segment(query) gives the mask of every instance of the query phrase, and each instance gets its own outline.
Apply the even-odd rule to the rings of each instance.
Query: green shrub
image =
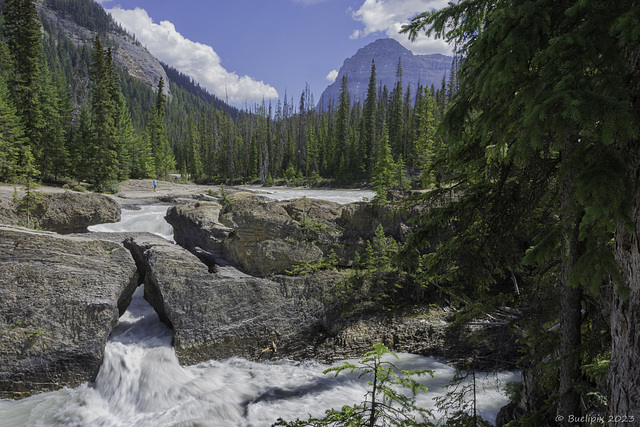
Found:
[[[101,193],[115,194],[119,192],[119,182],[116,180],[104,180],[106,181],[99,182],[94,185],[94,191]]]
[[[367,352],[357,365],[346,361],[339,366],[324,370],[325,374],[333,372],[336,376],[343,371],[356,372],[362,377],[371,378],[368,382],[369,389],[362,403],[351,406],[344,405],[340,410],[330,409],[325,412],[325,417],[321,419],[311,418],[305,421],[299,419],[290,423],[280,418],[274,426],[298,427],[305,426],[352,426],[363,427],[386,426],[434,426],[428,419],[433,417],[431,412],[416,405],[416,395],[422,391],[426,391],[427,387],[416,381],[413,376],[429,375],[433,376],[433,370],[402,370],[398,368],[391,362],[383,361],[383,357],[388,354],[398,359],[397,355],[392,352],[382,343],[375,343],[371,351]]]

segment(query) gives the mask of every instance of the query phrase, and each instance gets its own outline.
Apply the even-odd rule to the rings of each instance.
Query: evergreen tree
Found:
[[[118,116],[117,104],[114,95],[115,78],[110,50],[105,52],[100,37],[96,36],[94,40],[92,59],[91,79],[92,83],[91,98],[91,114],[93,135],[88,153],[92,167],[91,181],[98,188],[103,188],[118,180],[120,173],[118,161],[119,153],[118,142],[116,136],[117,132],[116,123]]]
[[[135,134],[133,137],[130,156],[131,168],[129,174],[130,178],[135,179],[141,179],[150,178],[155,175],[155,170],[154,159],[147,133],[142,133],[142,135]]]
[[[0,182],[7,182],[15,181],[19,173],[20,159],[21,152],[27,143],[24,136],[24,132],[16,111],[7,88],[1,76],[0,77]]]
[[[319,155],[318,139],[314,127],[309,127],[308,131],[307,140],[307,153],[308,157],[305,163],[308,165],[308,169],[307,173],[310,175],[317,174],[319,173]]]
[[[350,145],[349,140],[349,122],[351,106],[347,83],[347,77],[345,73],[342,79],[336,119],[335,131],[336,135],[335,143],[336,145],[334,155],[334,170],[338,179],[343,182],[347,182],[351,173],[349,169],[350,154],[349,149]]]
[[[556,318],[559,322],[559,346],[550,353],[537,356],[542,360],[558,356],[557,369],[551,376],[558,379],[554,399],[548,400],[547,415],[551,418],[581,416],[581,364],[590,357],[582,332],[587,326],[582,313],[587,293],[595,294],[612,279],[616,284],[611,305],[611,355],[607,409],[615,416],[640,418],[640,374],[639,337],[625,326],[640,322],[640,255],[637,232],[640,221],[640,192],[635,179],[640,171],[640,144],[638,140],[640,97],[637,72],[640,67],[640,35],[636,29],[640,8],[636,1],[606,2],[531,2],[522,0],[506,4],[490,2],[459,2],[440,11],[420,14],[406,30],[413,36],[426,27],[457,43],[463,58],[458,89],[445,119],[449,144],[455,143],[455,169],[469,171],[456,179],[464,193],[458,207],[471,210],[481,198],[494,214],[476,225],[494,228],[500,216],[513,224],[499,231],[503,246],[509,245],[517,249],[517,242],[509,243],[511,232],[534,220],[541,225],[526,258],[546,272],[549,254],[555,255],[554,282],[560,280]],[[450,208],[450,219],[463,211]],[[534,217],[551,213],[545,221]],[[615,251],[610,240],[613,231]],[[555,282],[546,289],[553,292]]]
[[[94,133],[91,118],[91,108],[87,105],[82,105],[79,110],[69,150],[69,159],[71,168],[74,172],[74,176],[80,181],[88,180],[92,172],[92,162],[90,158],[90,154],[92,149],[92,141],[94,137]]]
[[[145,170],[142,177],[148,177],[148,173],[146,173],[147,165],[151,161],[148,157],[150,153],[146,147],[139,151],[135,145],[141,143],[134,130],[130,114],[124,95],[119,91],[117,91],[116,118],[116,131],[115,138],[118,156],[117,159],[119,173],[118,180],[125,180],[132,176],[135,168],[139,171]],[[142,165],[133,165],[134,159],[145,164]],[[141,156],[147,156],[144,160]],[[134,158],[138,155],[137,159]]]
[[[5,0],[3,8],[3,31],[6,39],[8,50],[12,56],[13,69],[9,74],[7,84],[14,98],[16,108],[21,117],[26,135],[30,142],[37,164],[42,155],[42,138],[45,125],[41,104],[43,87],[42,50],[40,26],[40,21],[33,0]]]
[[[153,150],[155,169],[155,176],[159,178],[165,178],[175,167],[175,158],[171,150],[166,133],[164,120],[166,99],[164,93],[164,81],[162,76],[158,82],[155,106],[151,112],[147,120],[147,132],[149,136],[149,142]]]
[[[372,345],[373,349],[365,354],[357,364],[346,362],[339,366],[330,368],[324,371],[325,374],[331,372],[337,375],[343,371],[347,371],[351,373],[359,372],[358,377],[368,376],[371,380],[366,382],[370,387],[365,396],[365,401],[360,404],[349,406],[343,406],[340,410],[332,409],[325,411],[325,417],[318,419],[312,417],[305,421],[299,420],[288,422],[279,418],[274,426],[302,427],[307,426],[329,426],[370,427],[383,426],[430,427],[435,425],[428,420],[433,417],[431,412],[416,405],[416,394],[429,389],[416,380],[413,376],[434,375],[432,370],[407,370],[401,369],[390,362],[384,360],[384,356],[388,354],[399,360],[398,356],[389,350],[387,346],[379,342]]]
[[[416,150],[417,164],[420,170],[420,176],[419,180],[421,188],[426,188],[435,182],[435,174],[433,164],[433,159],[437,151],[435,134],[436,128],[436,121],[434,116],[435,110],[435,99],[426,87],[419,92],[415,108],[416,124],[415,146]]]
[[[405,132],[404,109],[403,103],[404,95],[402,77],[403,74],[401,60],[399,57],[397,66],[395,86],[390,95],[389,114],[388,122],[389,132],[389,138],[393,153],[401,154],[406,158],[406,145]]]
[[[359,155],[364,160],[366,168],[364,172],[366,179],[370,179],[373,166],[373,160],[375,151],[376,131],[376,127],[377,83],[375,64],[374,60],[372,60],[370,76],[363,111],[361,137],[362,144]]]
[[[41,201],[41,195],[34,191],[38,186],[39,172],[35,167],[35,160],[31,152],[31,149],[29,145],[23,145],[20,156],[22,157],[21,173],[18,177],[18,182],[22,184],[25,194],[19,202],[19,209],[26,211],[26,223],[22,225],[31,228],[35,228],[37,224],[35,219],[31,217],[32,212],[37,208]]]
[[[381,142],[378,147],[376,155],[376,160],[373,172],[372,185],[373,189],[376,194],[375,199],[376,203],[386,203],[387,201],[386,195],[388,190],[397,183],[396,176],[397,167],[393,159],[389,142],[388,130],[385,126],[383,133]]]
[[[187,153],[186,166],[187,164],[187,171],[190,176],[190,179],[194,181],[200,181],[203,177],[203,173],[202,162],[200,157],[199,136],[191,114],[191,113],[188,114],[187,131],[185,137],[186,138],[185,145]]]
[[[60,76],[55,84],[51,80],[51,76],[45,75],[42,105],[45,126],[42,141],[42,154],[39,167],[44,180],[58,180],[68,172],[69,160],[69,155],[68,151],[70,134],[72,107],[69,94]]]
[[[9,50],[9,46],[5,40],[4,21],[4,14],[0,14],[0,78],[4,83],[5,87],[10,78],[12,78],[12,74],[14,69],[13,58]]]

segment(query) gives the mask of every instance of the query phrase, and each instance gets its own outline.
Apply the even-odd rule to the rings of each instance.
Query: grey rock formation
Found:
[[[129,74],[152,88],[156,87],[161,76],[165,82],[169,81],[166,72],[158,60],[145,48],[135,41],[133,37],[112,31],[109,35],[115,43],[114,52],[114,60],[116,65],[127,70]],[[79,25],[72,20],[49,8],[45,2],[36,2],[39,13],[43,14],[56,27],[61,29],[64,35],[70,39],[77,46],[87,45],[92,46],[95,35],[92,31]],[[164,91],[166,95],[170,95],[169,85],[165,84]]]
[[[120,204],[111,198],[102,194],[66,192],[63,193],[48,193],[40,194],[40,201],[30,214],[32,220],[36,226],[45,230],[62,233],[81,232],[86,231],[88,226],[119,221],[121,216]],[[0,223],[10,225],[20,225],[27,224],[27,215],[25,209],[18,203],[5,199],[0,206]],[[23,198],[22,193],[18,197]]]
[[[295,353],[306,347],[321,325],[323,308],[303,283],[298,283],[287,286],[270,280],[253,277],[242,273],[232,267],[221,267],[213,274],[191,253],[156,236],[140,233],[126,240],[125,245],[130,248],[145,277],[145,298],[152,305],[163,321],[174,329],[173,345],[181,364],[191,364],[207,360],[241,356],[254,360],[275,355],[284,357]]]
[[[192,251],[197,247],[210,252],[218,259],[217,263],[224,265],[227,261],[246,272],[261,275],[281,273],[295,265],[319,260],[339,238],[338,229],[335,224],[339,210],[339,205],[329,202],[308,200],[287,203],[264,200],[250,193],[236,193],[231,197],[232,205],[224,209],[217,202],[202,202],[169,208],[166,219],[174,228],[174,237],[178,243]],[[300,209],[306,209],[304,216]]]
[[[374,235],[378,225],[382,225],[386,233],[403,242],[410,230],[406,220],[417,212],[397,213],[392,207],[360,203],[341,205],[330,202],[305,198],[288,201],[266,201],[251,193],[237,193],[230,197],[232,204],[225,209],[218,202],[200,202],[171,207],[167,213],[167,221],[174,227],[174,237],[177,242],[203,259],[205,255],[196,249],[199,248],[210,253],[210,261],[205,261],[211,269],[212,264],[224,265],[229,263],[251,274],[264,275],[283,273],[295,265],[316,262],[333,251],[337,255],[338,266],[351,266],[356,252],[363,252],[369,239]]]
[[[94,379],[101,365],[107,338],[117,323],[120,314],[125,308],[138,283],[137,269],[129,251],[120,244],[74,236],[63,236],[46,232],[38,232],[18,227],[0,226],[0,398],[21,397],[36,392],[52,390],[67,386],[74,386]]]
[[[341,84],[343,76],[347,74],[347,85],[352,103],[365,101],[371,70],[372,60],[375,60],[376,74],[379,86],[386,86],[390,93],[395,85],[397,65],[400,59],[403,73],[402,80],[404,91],[410,88],[412,96],[416,94],[418,84],[425,86],[433,85],[437,89],[441,87],[443,76],[448,75],[453,58],[442,54],[420,55],[415,55],[395,40],[389,38],[377,40],[358,50],[354,56],[345,60],[334,83],[328,86],[322,94],[318,103],[318,108],[323,110],[327,108],[331,100],[336,105],[339,98]]]
[[[78,193],[66,192],[50,194],[42,198],[42,213],[39,219],[39,226],[44,229],[61,233],[80,232],[86,231],[87,227],[95,224],[110,223],[119,221],[121,216],[121,209],[119,203],[105,195],[93,193]]]
[[[187,339],[176,338],[176,350],[184,353],[180,360],[195,361],[209,353],[223,358],[235,354],[255,359],[258,346],[268,348],[270,339],[284,349],[281,355],[330,361],[363,355],[377,341],[385,342],[392,350],[455,359],[465,358],[473,350],[492,357],[505,353],[505,360],[513,357],[513,346],[498,350],[502,344],[513,342],[513,337],[497,337],[492,331],[488,342],[473,345],[467,334],[475,331],[451,328],[451,315],[440,309],[426,309],[418,313],[361,314],[354,316],[344,312],[331,301],[332,286],[345,278],[348,272],[323,271],[296,277],[277,275],[294,264],[294,256],[310,256],[298,244],[306,244],[323,254],[334,248],[344,266],[352,259],[356,250],[362,251],[380,224],[387,234],[403,241],[409,230],[405,220],[418,212],[397,213],[389,207],[362,203],[339,205],[318,200],[302,199],[280,202],[267,202],[253,195],[237,194],[231,197],[232,205],[226,208],[215,202],[199,202],[169,208],[167,218],[174,228],[174,239],[208,263],[193,269],[196,257],[183,264],[172,264],[174,256],[160,254],[168,250],[156,243],[142,244],[138,258],[147,258],[150,270],[158,270],[158,285],[151,283],[147,297],[158,310],[178,310],[173,316],[188,330],[190,325],[201,324],[203,329],[186,332]],[[269,274],[269,280],[247,276],[230,267],[229,262],[245,270]],[[179,272],[190,268],[190,279],[172,277],[171,271]],[[166,313],[167,324],[175,321]],[[230,313],[226,305],[238,308]]]
[[[434,309],[419,317],[413,316],[374,315],[353,319],[343,319],[335,316],[325,319],[328,338],[316,347],[315,351],[318,358],[330,362],[361,355],[369,351],[375,342],[382,342],[394,351],[442,357],[451,347],[451,337],[449,332],[450,320],[440,310]]]
[[[323,254],[319,248],[305,238],[301,224],[293,219],[282,206],[276,203],[263,201],[258,197],[247,193],[234,195],[232,207],[221,212],[220,221],[225,226],[234,230],[224,242],[225,255],[229,258],[237,261],[247,271],[265,275],[276,272],[282,272],[293,265],[320,260]]]

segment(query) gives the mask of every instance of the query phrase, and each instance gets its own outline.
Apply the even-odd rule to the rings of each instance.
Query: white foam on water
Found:
[[[96,225],[88,227],[88,230],[94,232],[149,232],[160,236],[174,243],[172,226],[166,222],[165,217],[168,207],[161,205],[142,205],[139,210],[133,210],[123,209],[121,213],[121,220],[115,223],[108,223]]]
[[[95,382],[75,388],[40,394],[18,401],[0,400],[0,425],[7,427],[93,426],[116,427],[212,426],[255,427],[269,426],[279,418],[291,420],[323,416],[326,409],[361,403],[368,389],[367,378],[358,378],[357,374],[322,374],[330,366],[312,361],[298,362],[284,360],[275,362],[259,363],[237,358],[220,361],[212,360],[192,366],[181,366],[171,345],[172,331],[161,323],[157,315],[143,297],[143,289],[139,287],[106,346],[103,363]],[[150,231],[172,240],[172,230],[164,219],[167,206],[144,206],[138,211],[123,211],[121,222],[90,227],[94,231]],[[454,370],[436,359],[399,353],[400,360],[394,363],[402,369],[433,369],[436,376],[421,378],[430,390],[420,394],[417,401],[420,407],[434,409],[434,398],[445,393],[444,387],[453,376]],[[509,402],[500,390],[507,382],[521,380],[518,372],[502,372],[493,377],[477,373],[479,383],[478,408],[484,418],[493,422],[500,407]]]
[[[368,190],[346,189],[324,189],[308,188],[272,187],[248,186],[238,186],[238,188],[247,190],[274,200],[288,200],[305,197],[312,199],[326,200],[342,204],[364,201],[365,199],[370,200],[375,196],[374,192]]]
[[[237,358],[220,361],[212,360],[192,366],[181,366],[170,343],[172,331],[162,324],[154,311],[143,298],[141,286],[134,295],[131,305],[112,334],[106,347],[103,363],[95,382],[76,388],[41,394],[19,401],[0,401],[0,418],[3,426],[103,426],[107,427],[160,426],[269,426],[279,418],[291,420],[322,416],[326,409],[361,403],[368,389],[365,378],[360,378],[355,374],[322,374],[330,366],[311,361],[299,363],[290,361],[259,363]],[[442,388],[454,376],[452,368],[434,359],[408,354],[399,354],[401,361],[389,358],[401,369],[434,369],[435,377],[421,378],[430,390],[418,396],[418,405],[428,409],[435,407],[433,399],[447,391]],[[493,421],[500,407],[507,403],[493,376],[488,376],[477,406],[482,416]],[[520,380],[517,373],[501,372],[499,376],[501,383]]]

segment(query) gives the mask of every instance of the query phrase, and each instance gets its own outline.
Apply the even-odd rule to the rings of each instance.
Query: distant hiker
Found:
[[[157,182],[155,178],[153,180],[153,191],[156,192],[157,184]]]

